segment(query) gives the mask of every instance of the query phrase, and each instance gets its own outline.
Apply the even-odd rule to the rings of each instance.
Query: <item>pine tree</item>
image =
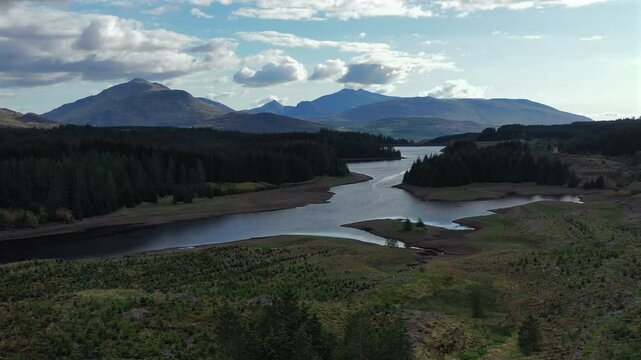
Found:
[[[540,332],[538,319],[531,315],[528,315],[519,328],[518,335],[518,344],[519,348],[524,355],[530,355],[540,350],[541,334]]]

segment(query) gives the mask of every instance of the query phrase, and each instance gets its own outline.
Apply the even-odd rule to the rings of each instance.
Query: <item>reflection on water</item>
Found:
[[[101,237],[69,236],[13,241],[0,243],[0,261],[10,261],[28,258],[52,257],[75,258],[106,256],[177,247],[189,247],[206,244],[227,242],[249,238],[283,234],[310,234],[349,238],[385,245],[385,239],[360,230],[342,227],[341,225],[363,220],[385,218],[410,218],[415,220],[420,217],[426,224],[454,229],[463,228],[453,220],[474,216],[491,214],[490,210],[515,206],[542,200],[580,201],[576,197],[540,196],[515,196],[503,199],[465,202],[426,202],[418,200],[405,191],[390,187],[401,182],[403,174],[417,157],[438,152],[440,147],[401,147],[404,160],[357,163],[348,165],[352,171],[369,175],[374,179],[367,182],[336,187],[330,190],[335,193],[329,203],[314,204],[299,208],[259,213],[232,215],[209,219],[177,223]]]

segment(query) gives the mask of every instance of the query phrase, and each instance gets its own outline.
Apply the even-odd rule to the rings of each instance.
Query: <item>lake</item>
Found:
[[[0,263],[33,258],[85,258],[120,255],[171,248],[190,247],[207,244],[228,242],[257,237],[286,234],[304,234],[340,237],[381,244],[385,244],[385,239],[360,230],[343,227],[341,225],[370,219],[397,218],[423,219],[426,224],[453,229],[463,229],[454,220],[468,217],[491,214],[491,210],[521,205],[542,200],[553,200],[579,202],[576,196],[515,196],[493,200],[456,202],[421,201],[403,190],[391,187],[401,182],[404,173],[415,159],[420,156],[438,153],[441,147],[398,147],[405,159],[400,160],[357,163],[348,164],[351,171],[368,175],[374,178],[367,182],[340,186],[330,189],[335,194],[328,203],[310,205],[291,209],[257,213],[232,215],[200,220],[181,222],[103,236],[93,236],[85,234],[57,236],[0,242]]]

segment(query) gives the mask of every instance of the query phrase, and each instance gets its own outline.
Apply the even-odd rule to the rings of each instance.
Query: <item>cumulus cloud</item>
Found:
[[[190,11],[191,14],[196,17],[201,18],[208,19],[212,19],[215,17],[206,13],[200,9],[196,8],[192,8]]]
[[[387,84],[395,82],[401,78],[403,74],[399,69],[389,66],[376,63],[356,63],[348,65],[348,70],[345,75],[338,79],[339,82],[343,83],[369,85],[378,85]]]
[[[213,40],[197,49],[197,44],[202,44],[201,40],[190,36],[162,29],[152,30],[146,29],[140,22],[108,15],[88,13],[76,13],[63,10],[30,5],[25,2],[19,2],[0,15],[0,86],[31,86],[52,84],[76,79],[105,80],[141,77],[162,80],[208,70],[230,69],[237,66],[238,62],[235,53],[236,43],[228,39]]]
[[[344,61],[337,59],[330,59],[324,62],[326,63],[316,65],[312,74],[309,79],[312,80],[332,80],[337,79],[343,76],[347,73],[347,67]]]
[[[430,96],[438,98],[482,98],[485,96],[486,88],[478,86],[472,85],[465,79],[459,79],[457,80],[447,80],[442,85],[435,87],[430,90],[421,93],[422,96]]]
[[[402,82],[410,75],[421,74],[436,70],[458,70],[455,64],[442,54],[429,54],[424,52],[414,53],[392,50],[384,50],[365,53],[354,57],[348,66],[348,70],[346,74],[338,80],[340,83],[367,85],[389,85]]]
[[[373,43],[365,42],[336,41],[330,40],[320,40],[303,37],[288,33],[282,33],[274,31],[262,31],[260,32],[241,32],[237,34],[241,39],[249,41],[257,41],[280,47],[317,49],[327,47],[337,49],[342,52],[358,54],[349,61],[350,65],[341,64],[336,62],[317,65],[310,79],[317,80],[331,78],[338,78],[341,83],[360,85],[389,84],[403,80],[412,73],[422,73],[438,69],[456,70],[456,65],[442,54],[429,54],[424,52],[414,53],[409,53],[392,49],[389,44],[377,42]]]
[[[247,87],[265,87],[285,83],[304,80],[307,78],[307,72],[302,64],[293,58],[284,54],[283,52],[271,50],[249,57],[244,61],[248,64],[261,64],[259,69],[255,70],[246,66],[236,73],[233,78],[235,82]]]

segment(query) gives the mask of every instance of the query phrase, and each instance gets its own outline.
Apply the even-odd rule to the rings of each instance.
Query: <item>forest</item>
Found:
[[[475,182],[483,183],[488,182],[533,182],[546,185],[564,185],[572,175],[567,165],[556,159],[546,156],[535,156],[527,144],[516,141],[506,142],[487,147],[478,147],[474,141],[456,141],[444,149],[442,154],[417,159],[403,177],[403,183],[412,185],[436,187],[453,186],[460,186]]]
[[[132,207],[143,202],[156,202],[160,196],[173,196],[173,202],[191,202],[194,197],[211,197],[221,195],[217,183],[263,182],[275,185],[309,180],[316,176],[344,176],[349,172],[341,158],[398,157],[399,153],[390,145],[391,139],[363,134],[325,131],[315,134],[289,134],[257,135],[201,129],[153,128],[101,128],[66,126],[48,130],[24,129],[0,129],[0,208],[26,210],[10,225],[18,227],[28,227],[47,221],[65,221],[105,214],[123,207]],[[9,225],[6,217],[0,212],[0,228]]]
[[[557,125],[505,125],[498,128],[488,128],[480,133],[471,133],[449,136],[433,139],[426,144],[431,145],[446,145],[458,140],[483,141],[500,141],[546,139],[557,139],[560,151],[577,154],[598,154],[612,156],[619,156],[632,155],[641,150],[641,117],[611,121],[576,122],[571,124]]]

